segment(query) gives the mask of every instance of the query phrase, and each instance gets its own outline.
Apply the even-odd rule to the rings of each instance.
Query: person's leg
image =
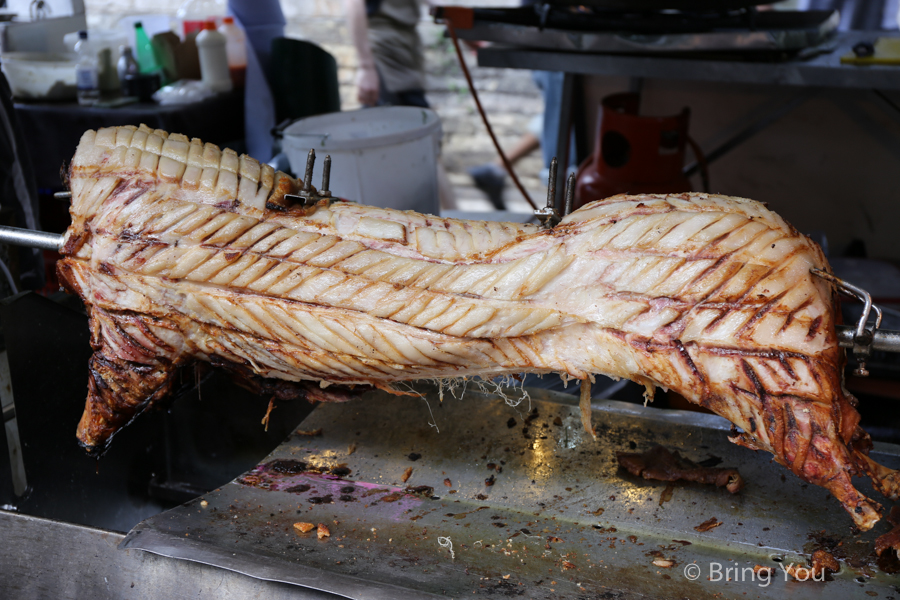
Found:
[[[477,188],[484,192],[493,206],[499,210],[505,210],[505,204],[503,197],[507,173],[501,159],[498,157],[494,162],[474,167],[467,170]],[[528,129],[506,155],[511,165],[514,165],[523,158],[540,147],[541,143],[539,136],[542,132],[543,115],[537,115],[529,124]]]
[[[511,165],[515,165],[518,161],[532,153],[535,150],[541,147],[540,139],[535,135],[529,131],[522,135],[515,145],[507,154],[507,158]],[[496,162],[502,165],[502,161],[498,158]]]

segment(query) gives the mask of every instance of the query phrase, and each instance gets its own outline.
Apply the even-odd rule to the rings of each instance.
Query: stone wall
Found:
[[[444,37],[444,27],[434,24],[423,8],[423,17],[419,27],[426,49],[428,100],[442,118],[444,134],[443,160],[460,202],[460,208],[467,210],[488,210],[490,206],[479,191],[473,188],[466,172],[468,168],[495,159],[496,153],[478,114],[449,39]],[[339,79],[343,111],[358,108],[355,86],[356,58],[343,15],[343,2],[339,0],[284,0],[281,5],[287,21],[286,36],[316,42],[335,56],[339,66]],[[480,69],[475,64],[474,53],[465,49],[466,58],[483,104],[502,146],[509,149],[527,129],[529,121],[543,110],[541,98],[527,71]],[[168,14],[174,17],[181,0],[160,0],[150,3],[145,0],[85,0],[90,27],[111,27],[123,16],[130,14]],[[542,166],[539,152],[517,164],[517,170],[532,198],[539,202],[546,192],[538,176]],[[505,196],[511,210],[530,211],[518,191],[509,185]],[[516,6],[519,0],[453,0],[455,5]]]

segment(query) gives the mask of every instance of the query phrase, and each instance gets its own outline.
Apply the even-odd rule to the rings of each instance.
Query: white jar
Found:
[[[233,85],[230,77],[226,47],[227,39],[216,28],[215,21],[209,20],[204,25],[204,29],[196,36],[196,43],[199,54],[202,82],[215,92],[226,92],[232,90]]]
[[[226,37],[226,50],[231,78],[235,87],[241,87],[244,85],[247,62],[246,49],[246,39],[243,30],[234,22],[234,18],[230,16],[226,16],[218,30],[221,33]]]

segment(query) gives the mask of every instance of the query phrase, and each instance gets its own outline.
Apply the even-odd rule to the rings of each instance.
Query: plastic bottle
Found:
[[[245,79],[247,59],[245,35],[242,29],[234,23],[234,18],[230,16],[226,16],[223,20],[223,24],[219,27],[218,31],[226,37],[226,49],[229,71],[232,82],[235,87],[243,87]]]
[[[76,76],[77,98],[80,105],[89,106],[96,104],[100,97],[97,56],[93,51],[88,41],[88,32],[82,29],[79,33],[79,40],[75,46],[75,50],[78,55],[78,60],[76,64]]]
[[[127,82],[134,79],[139,76],[140,72],[139,64],[134,57],[131,46],[120,46],[120,57],[117,64],[117,72],[122,88],[123,95],[129,95],[128,84]]]
[[[214,21],[210,20],[205,22],[203,30],[197,35],[196,42],[199,53],[202,80],[204,85],[217,92],[226,92],[231,90],[233,86],[229,73],[226,48],[227,40],[217,29]]]
[[[225,0],[186,0],[179,8],[176,13],[176,18],[182,22],[182,35],[185,39],[189,34],[195,32],[199,33],[202,29],[206,20],[212,19],[220,22],[226,11],[226,5]]]
[[[143,27],[142,22],[138,21],[134,23],[137,60],[141,74],[162,74],[162,69],[157,59],[151,42]]]

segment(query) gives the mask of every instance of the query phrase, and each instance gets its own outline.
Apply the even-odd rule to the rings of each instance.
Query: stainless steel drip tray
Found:
[[[717,417],[607,401],[593,405],[599,439],[586,436],[570,397],[532,390],[531,397],[512,407],[496,396],[469,391],[459,399],[430,388],[422,397],[396,397],[379,391],[347,404],[320,405],[261,465],[214,492],[141,522],[119,546],[212,565],[268,580],[291,583],[352,598],[477,597],[503,595],[536,598],[786,598],[854,597],[865,591],[889,597],[900,580],[874,566],[873,541],[887,526],[865,534],[854,533],[849,516],[825,490],[802,482],[763,454],[734,446],[727,439],[729,423]],[[738,467],[747,484],[740,494],[692,483],[665,484],[633,477],[616,467],[615,451],[648,449],[658,444],[677,450],[695,462],[721,457],[721,466]],[[786,580],[782,565],[806,563],[812,549],[834,548],[843,568],[824,582]],[[877,445],[877,460],[892,467],[900,466],[900,447]],[[316,528],[302,534],[294,523],[324,524],[331,535],[319,538]],[[775,568],[771,581],[761,581],[751,569],[758,565]],[[713,517],[722,524],[702,533],[694,528]],[[877,498],[868,485],[861,485],[862,492]]]

